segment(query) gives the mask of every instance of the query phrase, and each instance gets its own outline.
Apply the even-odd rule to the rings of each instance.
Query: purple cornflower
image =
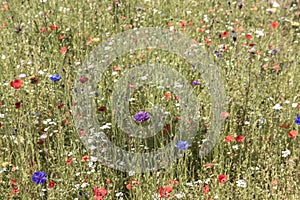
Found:
[[[242,9],[243,5],[242,3],[239,3],[238,6],[239,9]]]
[[[138,111],[140,112],[137,112],[134,116],[135,121],[138,122],[142,122],[147,121],[150,117],[150,116],[147,112],[143,111]]]
[[[178,141],[178,143],[176,145],[177,148],[181,150],[186,150],[189,146],[188,141]]]
[[[200,85],[200,82],[196,80],[195,80],[191,83],[194,85]]]
[[[295,123],[300,126],[300,116],[298,114],[295,120]]]
[[[32,181],[36,183],[37,184],[44,184],[46,181],[47,174],[45,172],[39,171],[37,172],[35,172],[32,176]]]

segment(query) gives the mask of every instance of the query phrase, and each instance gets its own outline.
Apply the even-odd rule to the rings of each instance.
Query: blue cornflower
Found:
[[[51,81],[56,82],[58,82],[61,78],[62,77],[58,74],[52,74],[54,75],[50,75],[50,77],[49,77]]]
[[[295,120],[295,123],[300,126],[300,116],[298,114]]]
[[[134,115],[134,118],[136,122],[142,122],[147,121],[150,117],[150,116],[147,112],[143,111],[140,111]]]
[[[46,173],[42,171],[37,171],[39,172],[35,172],[32,176],[32,181],[36,183],[37,184],[44,184],[46,181],[47,174]]]
[[[188,141],[178,141],[178,143],[176,145],[177,148],[181,150],[186,150],[189,146]]]

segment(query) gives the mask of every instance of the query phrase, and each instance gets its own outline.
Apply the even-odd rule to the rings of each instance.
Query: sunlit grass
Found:
[[[230,6],[224,1],[120,1],[118,6],[112,1],[28,1],[15,1],[1,4],[0,19],[1,53],[0,64],[0,124],[0,199],[94,199],[93,187],[104,188],[109,192],[104,199],[154,199],[154,195],[159,197],[158,187],[170,184],[173,188],[169,199],[267,199],[296,199],[300,198],[299,136],[292,139],[287,134],[292,130],[298,130],[298,125],[293,122],[299,113],[299,33],[299,2],[293,1],[279,2],[279,8],[264,1],[247,1],[241,6],[240,2],[231,2]],[[167,52],[146,49],[130,53],[114,61],[111,66],[119,66],[120,70],[108,69],[104,75],[105,79],[99,80],[99,89],[102,95],[96,98],[97,106],[106,106],[106,111],[97,111],[100,125],[112,122],[109,98],[113,89],[114,81],[121,77],[126,71],[143,64],[154,64],[158,62],[179,72],[190,82],[194,80],[200,81],[200,85],[192,85],[201,106],[200,130],[193,144],[176,162],[164,169],[143,174],[123,173],[100,164],[87,150],[82,143],[75,127],[72,112],[74,84],[78,70],[91,51],[101,42],[111,38],[119,32],[142,27],[157,27],[171,29],[173,25],[174,30],[185,34],[215,53],[214,60],[225,81],[226,95],[226,111],[229,115],[224,124],[224,129],[213,151],[203,161],[198,158],[198,150],[207,131],[210,127],[209,111],[210,101],[208,91],[198,73],[190,70],[189,65],[182,58]],[[160,132],[155,139],[147,141],[129,138],[127,134],[115,127],[107,129],[106,133],[110,139],[124,149],[138,152],[149,151],[143,147],[161,148],[167,144],[176,126],[175,118],[170,118],[170,131]],[[130,108],[133,115],[140,110],[149,109],[152,104],[160,104],[174,116],[179,115],[174,97],[167,99],[163,97],[167,91],[148,85],[134,93],[135,100],[130,102]],[[30,178],[35,171],[44,171],[47,175],[47,183],[37,186]],[[245,136],[244,142],[225,142],[225,136]],[[18,78],[24,82],[19,90],[12,88],[10,82]],[[48,77],[53,74],[60,74],[62,79],[53,83]],[[217,181],[220,174],[226,175],[228,180],[223,185]],[[125,186],[133,179],[139,182],[137,186],[132,186],[129,191]],[[246,183],[246,187],[239,187],[237,183],[240,179]],[[271,28],[271,22],[278,22],[278,28]],[[55,182],[54,188],[48,188],[51,179]],[[209,193],[202,191],[206,184],[209,188]],[[284,157],[283,151],[289,150],[291,154]],[[169,180],[178,180],[179,184],[173,185]],[[67,52],[61,53],[62,47],[67,47]],[[16,108],[16,102],[22,102],[20,108]],[[39,81],[31,81],[34,74]],[[250,39],[245,38],[248,33],[253,37]],[[25,79],[18,76],[25,73]],[[72,157],[71,163],[65,163]]]

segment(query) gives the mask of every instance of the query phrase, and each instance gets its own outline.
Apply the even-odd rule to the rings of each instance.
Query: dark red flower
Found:
[[[244,136],[237,136],[236,139],[237,142],[243,142],[245,138]]]
[[[20,89],[22,85],[23,81],[22,83],[22,80],[15,80],[11,82],[10,83],[11,87],[13,87],[15,89]]]
[[[51,179],[48,185],[48,188],[53,188],[55,184],[56,183],[52,180]]]
[[[291,125],[291,124],[284,123],[280,125],[280,128],[289,129]]]
[[[17,102],[15,104],[15,108],[18,109],[21,107],[22,101]]]
[[[86,77],[82,77],[78,80],[82,83],[84,83],[88,81],[88,78]]]
[[[104,106],[102,106],[97,109],[99,110],[97,111],[102,112],[106,110],[106,107]]]
[[[166,134],[170,133],[171,129],[171,128],[170,124],[165,124],[163,131],[164,134]]]

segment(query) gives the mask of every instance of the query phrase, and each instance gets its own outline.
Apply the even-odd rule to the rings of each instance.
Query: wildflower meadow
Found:
[[[295,200],[300,199],[300,128],[300,2],[296,0],[240,0],[234,1],[209,0],[100,0],[13,0],[0,2],[0,34],[1,38],[0,69],[0,199],[39,200],[135,200],[181,199],[186,200],[247,200],[254,199]]]

